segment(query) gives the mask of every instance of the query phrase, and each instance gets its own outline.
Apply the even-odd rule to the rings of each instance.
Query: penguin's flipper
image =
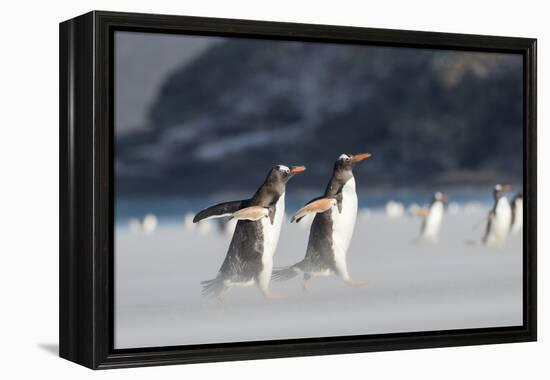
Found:
[[[411,210],[412,215],[416,217],[427,217],[429,213],[429,209],[426,207],[420,207],[413,210]]]
[[[203,210],[196,214],[193,220],[193,223],[196,223],[202,220],[214,218],[218,218],[230,216],[234,213],[247,206],[248,201],[244,200],[240,200],[238,201],[233,201],[221,203],[214,205]]]
[[[319,198],[309,203],[305,206],[296,212],[291,219],[291,223],[295,221],[297,222],[307,215],[310,214],[322,213],[327,211],[333,207],[337,202],[337,200],[333,198],[329,198],[323,197],[324,198]]]
[[[250,206],[252,207],[247,207],[239,210],[235,212],[231,215],[231,218],[237,220],[243,220],[256,221],[268,216],[269,214],[269,209],[259,206]]]

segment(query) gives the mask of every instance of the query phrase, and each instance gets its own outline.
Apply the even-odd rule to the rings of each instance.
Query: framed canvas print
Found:
[[[529,341],[536,340],[536,39],[470,35],[94,11],[60,24],[60,356],[91,368],[106,368]]]

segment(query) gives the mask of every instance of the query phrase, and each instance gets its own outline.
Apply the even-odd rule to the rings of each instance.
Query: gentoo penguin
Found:
[[[324,195],[311,201],[295,213],[291,220],[298,222],[308,214],[315,214],[310,230],[309,239],[305,258],[299,262],[291,266],[274,270],[273,276],[274,280],[287,280],[303,273],[304,289],[308,289],[309,280],[314,276],[335,274],[349,284],[360,285],[365,282],[352,279],[348,272],[346,256],[355,225],[358,207],[358,201],[355,186],[355,181],[352,170],[357,163],[369,157],[369,153],[353,155],[342,154],[335,163],[332,176],[326,188]]]
[[[445,193],[437,192],[433,195],[431,203],[428,208],[421,208],[415,211],[416,215],[423,217],[419,239],[421,241],[433,243],[437,241],[440,228],[444,212],[444,204],[449,199]]]
[[[521,231],[523,223],[523,197],[521,193],[518,193],[512,200],[511,205],[512,203],[512,212],[511,233],[516,234]]]
[[[488,216],[486,231],[482,239],[483,243],[488,246],[495,246],[502,245],[506,239],[510,230],[512,215],[511,207],[504,193],[510,189],[510,185],[505,185],[497,184],[494,188],[493,192],[494,200],[494,205]]]
[[[200,211],[194,218],[194,223],[208,219],[228,216],[238,221],[225,259],[217,275],[214,279],[202,282],[203,288],[202,295],[212,295],[221,300],[225,292],[233,286],[247,286],[256,284],[265,296],[269,298],[274,297],[269,288],[273,264],[273,257],[278,241],[283,219],[285,203],[285,189],[287,181],[296,174],[305,171],[305,167],[301,166],[288,167],[283,165],[278,165],[271,169],[264,182],[250,199],[221,203]]]

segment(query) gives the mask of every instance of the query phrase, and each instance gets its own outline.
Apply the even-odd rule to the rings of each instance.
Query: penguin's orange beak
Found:
[[[510,191],[511,187],[511,185],[509,184],[505,184],[501,185],[502,187],[502,191]]]
[[[352,160],[355,162],[359,162],[367,158],[371,157],[371,154],[369,153],[364,153],[360,154],[357,154],[352,156]]]
[[[290,168],[290,172],[295,174],[297,173],[301,173],[305,171],[306,169],[306,167],[304,166],[294,166]]]

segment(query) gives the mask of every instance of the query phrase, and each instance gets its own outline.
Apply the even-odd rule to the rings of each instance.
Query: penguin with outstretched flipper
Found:
[[[256,284],[266,298],[274,297],[269,288],[273,265],[273,256],[277,245],[284,216],[286,183],[296,174],[305,171],[305,167],[301,166],[288,167],[283,165],[279,165],[272,168],[264,182],[250,199],[220,203],[199,212],[194,219],[194,223],[208,219],[222,217],[229,217],[238,221],[224,261],[215,278],[202,282],[203,287],[202,294],[208,296],[214,296],[221,299],[226,291],[233,286],[248,286]]]

